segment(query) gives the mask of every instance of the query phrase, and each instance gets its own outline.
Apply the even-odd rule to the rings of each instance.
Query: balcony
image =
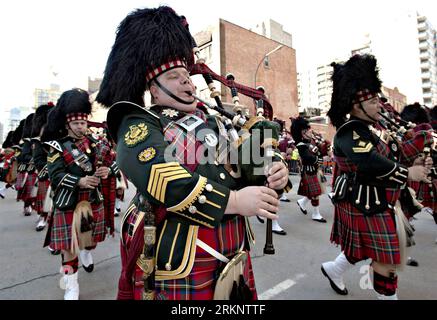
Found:
[[[428,40],[428,33],[426,32],[420,32],[418,36],[419,41],[423,41]]]
[[[429,81],[424,82],[426,81],[422,82],[422,89],[431,89],[431,82]]]
[[[430,56],[429,53],[430,52],[425,51],[427,52],[424,52],[420,53],[420,59],[423,60],[428,60]]]
[[[421,72],[425,72],[429,71],[430,67],[430,65],[428,61],[424,62],[423,61],[420,65],[421,69],[426,70]]]
[[[431,73],[429,72],[425,72],[421,74],[422,81],[423,80],[430,80],[431,78]]]
[[[428,48],[429,47],[429,43],[426,41],[420,41],[419,45],[419,49],[422,50],[424,50]]]
[[[425,20],[424,22],[420,22],[418,25],[418,31],[420,32],[424,31],[428,29],[428,26]]]
[[[421,22],[426,22],[426,17],[424,16],[418,16],[417,19],[418,24],[423,23]]]

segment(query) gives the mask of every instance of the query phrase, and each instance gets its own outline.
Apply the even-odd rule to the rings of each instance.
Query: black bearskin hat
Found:
[[[19,124],[19,126],[15,129],[12,140],[13,141],[13,145],[19,145],[22,138],[24,125],[25,123],[25,119],[22,119]]]
[[[23,130],[22,138],[31,138],[32,131],[32,127],[34,115],[34,113],[30,113],[26,118],[24,123]]]
[[[2,148],[6,149],[7,148],[11,148],[13,145],[13,138],[14,130],[10,131],[9,131],[5,140],[2,145]]]
[[[400,115],[403,120],[417,124],[425,123],[429,123],[430,121],[430,117],[427,110],[422,106],[418,103],[416,101],[416,103],[408,105],[405,106]]]
[[[431,124],[434,130],[437,130],[437,105],[433,107],[430,111]]]
[[[304,118],[300,116],[292,120],[291,129],[291,134],[295,143],[297,143],[302,142],[303,138],[302,137],[302,130],[309,129],[310,127],[308,120],[304,119]]]
[[[370,55],[353,55],[346,63],[342,64],[332,63],[333,69],[333,73],[331,78],[333,83],[333,90],[331,100],[331,107],[327,114],[335,127],[339,127],[345,122],[347,114],[351,111],[354,104],[370,99],[377,95],[381,90],[381,81],[379,78],[379,72],[377,66],[377,62],[374,56]]]
[[[96,101],[107,107],[111,106],[118,101],[129,101],[144,107],[143,96],[148,87],[148,75],[161,66],[171,61],[178,61],[183,63],[189,71],[194,62],[192,37],[188,30],[184,17],[177,15],[171,7],[162,6],[154,9],[138,9],[130,13],[120,24],[117,30],[116,39],[108,58],[103,78]]]
[[[50,110],[54,107],[53,103],[49,102],[50,103],[41,105],[36,109],[35,114],[33,121],[32,132],[32,137],[36,137],[40,136],[42,128],[46,124],[47,120],[47,116]]]
[[[57,102],[56,106],[50,110],[47,117],[47,121],[50,125],[45,127],[41,136],[41,141],[48,141],[55,140],[67,135],[67,130],[65,126],[68,120],[86,120],[81,116],[91,114],[92,107],[90,102],[88,93],[84,90],[77,88],[75,88],[70,90],[63,92]],[[69,117],[74,116],[74,119]]]

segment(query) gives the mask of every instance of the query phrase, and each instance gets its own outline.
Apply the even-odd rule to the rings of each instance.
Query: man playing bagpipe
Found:
[[[43,128],[46,124],[48,113],[53,106],[53,102],[39,106],[36,110],[33,120],[32,131],[32,136],[31,140],[32,144],[32,155],[37,174],[37,183],[38,187],[35,201],[33,207],[39,216],[39,218],[37,222],[36,231],[41,231],[45,228],[47,221],[48,211],[51,205],[45,202],[50,200],[48,196],[50,182],[49,181],[47,162],[47,147],[40,140],[41,135]]]
[[[320,163],[323,163],[323,156],[327,155],[328,149],[326,146],[327,142],[323,141],[315,141],[314,136],[309,123],[307,120],[301,117],[297,117],[292,121],[291,130],[292,135],[297,147],[301,161],[301,179],[297,194],[304,196],[296,202],[303,214],[307,214],[307,205],[310,201],[313,207],[312,216],[312,220],[317,222],[326,223],[319,210],[319,198],[321,194],[325,193],[325,189],[326,178],[320,167]]]
[[[343,281],[343,273],[359,261],[370,259],[373,272],[373,286],[379,299],[397,299],[397,271],[402,269],[406,259],[406,246],[411,242],[412,230],[402,211],[400,202],[401,190],[405,188],[408,180],[419,181],[427,181],[430,162],[416,161],[409,167],[403,165],[394,153],[396,148],[391,147],[384,138],[373,130],[373,125],[380,120],[381,105],[378,94],[381,90],[381,82],[379,78],[375,58],[370,55],[355,55],[343,64],[333,64],[334,70],[332,77],[333,89],[331,107],[328,113],[332,123],[337,129],[333,145],[334,156],[336,165],[334,179],[333,200],[335,204],[334,221],[330,241],[340,245],[342,252],[336,259],[322,264],[322,272],[328,279],[332,288],[338,293],[344,295],[348,293]]]
[[[53,250],[62,250],[62,270],[65,289],[64,300],[77,300],[79,296],[79,287],[77,277],[77,271],[80,257],[82,265],[87,272],[92,272],[94,267],[91,251],[96,247],[97,243],[104,240],[106,234],[103,202],[100,179],[106,179],[110,172],[110,167],[113,160],[109,148],[99,141],[97,137],[87,134],[87,119],[92,110],[87,91],[79,89],[73,89],[63,93],[59,99],[55,108],[49,113],[47,122],[51,124],[45,127],[41,138],[50,148],[47,158],[48,173],[52,190],[54,191],[53,204],[53,215],[49,225],[48,232],[49,238],[47,242]]]
[[[24,210],[23,212],[26,217],[31,215],[36,197],[37,186],[35,186],[37,182],[37,175],[36,170],[32,156],[32,145],[31,138],[34,113],[30,113],[26,118],[24,122],[21,140],[23,141],[21,153],[17,158],[18,162],[18,170],[19,174],[17,180],[16,186],[17,192],[17,201],[23,201],[24,205]]]
[[[4,199],[6,195],[6,190],[12,187],[15,182],[17,174],[17,168],[15,154],[15,150],[11,147],[13,147],[13,136],[14,132],[12,129],[8,134],[5,140],[2,145],[2,149],[0,153],[0,181],[6,185],[0,188],[0,198]]]
[[[417,199],[425,208],[429,208],[428,210],[437,224],[437,178],[435,166],[437,162],[437,156],[436,143],[432,144],[428,143],[423,145],[427,147],[425,150],[422,146],[420,156],[423,157],[431,157],[433,161],[434,167],[430,175],[431,183],[417,182],[413,181],[408,184],[416,193]],[[436,132],[432,126],[430,114],[424,107],[417,103],[405,106],[400,115],[400,118],[405,122],[412,123],[416,126],[411,131],[415,132],[413,133],[426,131],[432,135],[432,134]],[[434,138],[437,137],[435,134]]]
[[[234,178],[221,162],[200,161],[196,154],[216,148],[222,125],[218,117],[208,116],[198,108],[196,100],[191,95],[196,91],[188,73],[193,63],[192,39],[185,20],[168,7],[161,7],[154,9],[143,9],[132,12],[121,22],[107,65],[97,101],[110,108],[107,121],[111,136],[117,144],[117,162],[123,172],[139,191],[122,219],[121,242],[122,271],[119,281],[118,299],[213,299],[219,274],[225,265],[229,267],[237,256],[244,262],[234,295],[248,300],[257,298],[249,252],[250,231],[245,217],[257,215],[273,219],[278,208],[277,194],[273,189],[282,190],[288,183],[288,171],[282,162],[275,163],[271,168],[268,180],[269,187],[249,186],[242,188],[244,181],[240,178]],[[146,109],[143,97],[146,90],[150,91],[154,104]]]

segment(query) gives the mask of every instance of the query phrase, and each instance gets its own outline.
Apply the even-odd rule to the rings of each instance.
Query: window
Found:
[[[270,68],[269,67],[269,57],[268,56],[264,58],[264,67]]]

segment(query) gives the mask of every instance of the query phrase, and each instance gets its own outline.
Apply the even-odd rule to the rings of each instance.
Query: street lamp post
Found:
[[[256,88],[257,73],[258,73],[259,68],[264,60],[270,55],[277,51],[281,49],[284,45],[280,44],[282,45],[280,45],[271,51],[265,54],[259,63],[256,70],[254,80],[254,87]]]

